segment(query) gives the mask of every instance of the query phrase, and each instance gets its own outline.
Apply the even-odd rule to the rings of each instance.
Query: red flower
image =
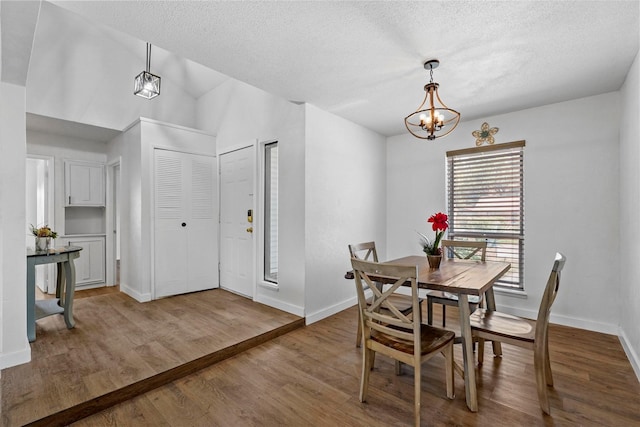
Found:
[[[433,215],[428,219],[428,222],[433,223],[432,227],[433,231],[443,231],[447,229],[448,227],[448,217],[446,214],[442,213],[437,213]]]

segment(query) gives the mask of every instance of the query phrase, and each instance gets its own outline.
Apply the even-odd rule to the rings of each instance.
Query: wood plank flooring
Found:
[[[74,306],[75,329],[67,330],[62,316],[52,316],[39,320],[36,325],[36,341],[31,344],[32,359],[30,363],[6,369],[0,374],[1,418],[4,426],[43,425],[50,426],[65,425],[185,376],[293,330],[304,326],[304,319],[254,302],[220,289],[177,296],[141,304],[122,293],[102,289],[79,291]]]
[[[331,317],[294,331],[207,368],[75,423],[74,427],[107,426],[408,426],[413,424],[413,376],[411,368],[403,366],[403,375],[395,376],[392,360],[378,355],[371,379],[368,403],[359,403],[358,396],[362,352],[354,346],[357,310],[351,308]],[[478,369],[479,413],[470,413],[465,405],[464,381],[456,374],[456,396],[453,401],[445,398],[444,363],[439,356],[424,364],[422,383],[422,425],[437,426],[640,426],[640,386],[616,336],[608,335],[556,325],[550,325],[550,353],[555,385],[550,391],[552,416],[544,416],[538,405],[531,352],[503,344],[503,358],[493,358],[489,342],[485,352],[485,365]],[[446,326],[457,330],[457,309],[449,307]],[[459,363],[462,359],[460,345],[455,345],[455,357]],[[437,325],[440,314],[436,311],[434,316]]]

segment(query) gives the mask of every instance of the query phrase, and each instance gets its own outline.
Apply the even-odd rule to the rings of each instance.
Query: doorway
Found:
[[[240,149],[219,155],[220,168],[220,286],[230,291],[250,298],[254,297],[255,280],[254,231],[255,205],[254,201],[255,163],[254,146]]]
[[[30,230],[30,226],[40,227],[48,225],[55,230],[54,221],[53,192],[54,194],[54,158],[48,156],[28,155],[26,161],[26,223],[28,228],[25,232],[26,238],[26,247],[34,248],[34,237]],[[36,284],[41,291],[47,293],[55,293],[55,285],[54,264],[36,266]]]
[[[120,286],[120,273],[121,269],[120,262],[120,238],[121,234],[120,227],[120,204],[121,184],[120,159],[117,160],[109,163],[107,168],[108,200],[106,213],[108,234],[111,233],[111,238],[107,240],[107,254],[106,258],[107,274],[106,281],[108,286]]]

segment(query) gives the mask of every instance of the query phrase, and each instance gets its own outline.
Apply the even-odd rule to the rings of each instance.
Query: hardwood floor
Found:
[[[32,362],[2,370],[0,375],[1,417],[4,426],[42,425],[47,426],[65,425],[202,369],[304,325],[303,319],[219,289],[171,297],[141,304],[122,293],[103,288],[78,292],[74,305],[75,329],[67,329],[61,316],[52,316],[39,320],[36,325],[36,341],[31,344]]]
[[[403,367],[403,375],[395,376],[392,360],[378,355],[367,398],[379,405],[358,402],[362,350],[355,347],[356,313],[355,307],[303,328],[299,319],[223,291],[216,290],[139,304],[123,294],[99,295],[78,299],[76,306],[77,329],[67,330],[58,315],[38,322],[37,339],[32,346],[33,363],[2,370],[2,425],[143,426],[400,426],[413,424],[413,378],[410,367]],[[550,353],[555,385],[550,391],[551,417],[543,415],[538,405],[531,352],[503,344],[503,358],[491,358],[490,343],[486,349],[484,366],[478,368],[479,413],[471,413],[466,408],[463,379],[455,375],[456,398],[449,401],[445,396],[444,365],[439,357],[424,364],[422,387],[422,425],[491,426],[640,426],[640,386],[616,336],[550,325]],[[449,306],[447,326],[457,330],[457,310]],[[251,340],[264,325],[266,331],[258,341]],[[455,359],[461,363],[460,346],[455,345]],[[441,311],[434,312],[435,324],[439,324]],[[248,316],[258,323],[258,328],[245,321]],[[222,350],[207,353],[209,348],[225,346]]]
[[[409,367],[403,367],[403,375],[395,376],[392,360],[377,356],[368,398],[374,405],[358,402],[362,350],[355,347],[356,311],[353,307],[331,317],[274,339],[264,344],[75,423],[73,427],[104,426],[396,426],[413,425],[413,376]],[[532,352],[503,344],[503,358],[493,358],[489,342],[485,354],[485,364],[478,371],[479,413],[470,413],[465,405],[464,381],[456,374],[456,398],[450,402],[445,396],[444,365],[439,357],[424,364],[422,386],[422,425],[449,426],[640,426],[640,386],[616,336],[608,335],[556,325],[550,325],[550,353],[555,385],[550,391],[551,416],[544,416],[538,405],[534,375]],[[449,307],[447,321],[449,328],[457,328],[457,309]],[[456,359],[461,362],[460,345],[455,345]]]

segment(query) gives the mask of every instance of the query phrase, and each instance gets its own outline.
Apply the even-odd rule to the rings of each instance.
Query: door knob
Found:
[[[246,230],[247,232],[252,233],[253,231],[253,227],[248,227]]]

